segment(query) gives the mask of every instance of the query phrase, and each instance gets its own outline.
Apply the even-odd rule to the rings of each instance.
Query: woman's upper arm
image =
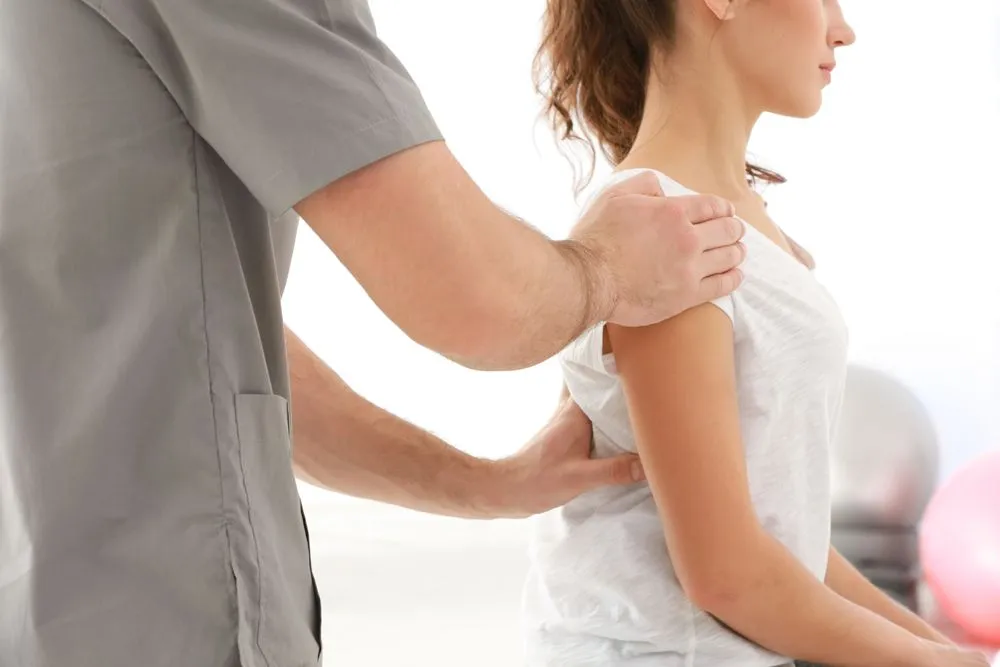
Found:
[[[740,578],[741,558],[760,530],[751,502],[740,430],[734,363],[733,326],[727,314],[713,304],[705,304],[657,325],[641,328],[608,327],[618,370],[624,388],[639,453],[665,528],[667,544],[675,570],[689,597],[694,599],[715,594],[714,588]]]

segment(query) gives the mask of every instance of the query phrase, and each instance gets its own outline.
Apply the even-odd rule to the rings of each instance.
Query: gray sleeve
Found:
[[[441,136],[420,93],[403,66],[377,36],[367,0],[105,0],[99,9],[130,40],[176,101],[192,126],[214,149],[274,217],[281,214],[308,195],[347,174],[384,157]]]

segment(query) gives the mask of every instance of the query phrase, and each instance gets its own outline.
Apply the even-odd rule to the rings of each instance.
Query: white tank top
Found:
[[[691,604],[674,574],[660,520],[647,483],[586,493],[564,507],[536,518],[525,601],[527,664],[531,667],[769,667],[790,662],[746,640]],[[830,539],[831,506],[829,452],[839,414],[846,371],[847,332],[835,302],[810,271],[761,232],[747,224],[745,282],[733,295],[713,302],[732,318],[741,431],[753,504],[762,527],[787,547],[819,580],[825,576]],[[560,357],[569,394],[593,422],[597,457],[637,451],[626,403],[612,355],[603,355],[603,325],[584,333]],[[666,196],[693,193],[657,172]],[[608,186],[637,172],[615,173]]]

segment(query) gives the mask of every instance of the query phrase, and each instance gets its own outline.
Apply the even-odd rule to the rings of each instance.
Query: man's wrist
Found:
[[[523,470],[515,456],[497,460],[481,460],[480,465],[481,471],[479,475],[479,514],[486,519],[522,519],[531,517],[535,513],[527,509],[524,494],[524,487],[521,483],[523,479]]]
[[[614,311],[618,296],[614,279],[600,253],[596,251],[581,240],[570,239],[554,242],[557,250],[574,273],[581,291],[582,303],[582,313],[578,331],[583,331],[600,322],[607,321]]]
[[[483,519],[526,518],[527,514],[518,513],[514,507],[516,503],[515,471],[508,459],[496,460],[474,458],[461,470],[454,471],[457,476],[455,480],[464,510],[460,513],[468,518]]]

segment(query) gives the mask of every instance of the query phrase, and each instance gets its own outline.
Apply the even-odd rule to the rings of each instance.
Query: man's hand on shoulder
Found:
[[[718,197],[705,195],[665,197],[655,173],[645,172],[613,186],[602,193],[573,230],[570,243],[576,243],[587,260],[598,301],[597,310],[602,310],[607,321],[626,326],[646,326],[669,318],[692,307],[729,294],[743,281],[738,267],[745,258],[745,249],[740,241],[744,232],[743,223],[735,218],[732,204]]]

